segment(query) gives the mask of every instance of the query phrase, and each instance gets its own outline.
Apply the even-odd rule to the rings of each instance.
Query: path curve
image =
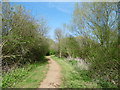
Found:
[[[50,56],[47,56],[47,57],[49,64],[49,69],[45,79],[44,79],[42,83],[41,83],[39,88],[59,88],[59,87],[61,83],[61,75],[60,71],[61,71],[59,64],[56,64],[58,63],[53,60],[53,58],[52,60]]]

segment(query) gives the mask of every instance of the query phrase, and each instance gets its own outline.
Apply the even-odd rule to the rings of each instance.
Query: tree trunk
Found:
[[[61,51],[60,49],[59,57],[61,58]]]

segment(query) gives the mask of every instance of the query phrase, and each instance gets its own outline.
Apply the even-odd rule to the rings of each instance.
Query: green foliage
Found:
[[[68,37],[70,38],[67,38],[66,48],[67,48],[69,55],[73,57],[77,57],[79,54],[79,50],[80,48],[78,43],[76,39],[77,38],[72,37]]]
[[[48,39],[49,47],[49,54],[52,55],[56,54],[56,53],[58,50],[57,46],[54,40],[50,39]]]
[[[112,83],[109,82],[104,80],[100,80],[98,83],[101,87],[106,88],[106,87],[109,88],[117,88],[117,86],[112,84]]]
[[[44,63],[38,62],[40,63],[29,64],[25,66],[22,68],[18,68],[14,70],[13,70],[9,73],[7,73],[3,76],[2,85],[3,88],[6,88],[11,87],[9,88],[13,87],[11,88],[15,87],[19,88],[17,87],[22,88],[22,87],[26,88],[24,87],[28,88],[32,87],[33,89],[33,87],[37,88],[38,87],[40,82],[42,81],[45,76],[46,71],[47,73],[47,68],[48,68],[46,64],[48,63],[44,62]],[[35,85],[33,86],[34,85],[30,86],[32,85],[28,85],[34,81],[35,79],[37,83],[32,83]],[[32,80],[29,82],[27,82],[27,80]],[[31,78],[31,75],[35,75],[33,76]],[[36,79],[35,77],[37,77],[37,81]],[[38,76],[40,75],[41,77]]]
[[[114,47],[106,48],[100,47],[96,49],[100,51],[98,52],[96,52],[96,56],[93,56],[97,58],[91,58],[93,59],[89,60],[91,63],[92,64],[90,68],[90,72],[92,73],[89,75],[96,79],[98,78],[104,81],[108,81],[114,84],[117,85],[118,81],[118,75],[119,77],[118,72],[118,70],[119,62],[117,54],[117,49],[116,47],[112,48]],[[116,81],[116,84],[115,83]]]
[[[62,75],[63,79],[62,77],[62,83],[61,87],[64,88],[94,88],[101,87],[99,86],[88,77],[86,73],[87,73],[87,71],[81,70],[79,70],[79,73],[74,67],[76,64],[77,63],[73,61],[71,62],[66,61],[65,59],[61,59],[54,56],[51,57],[55,60],[61,65],[62,69]],[[72,63],[74,62],[74,64]]]
[[[118,21],[117,7],[117,3],[110,3],[106,2],[96,3],[92,2],[94,3],[76,3],[75,8],[73,14],[72,22],[70,26],[70,30],[76,35],[78,35],[73,37],[74,39],[69,39],[68,41],[66,40],[67,43],[65,44],[67,45],[64,51],[62,52],[67,53],[68,53],[69,56],[74,57],[79,57],[86,60],[89,64],[90,62],[89,72],[88,70],[89,74],[88,75],[96,81],[100,79],[101,82],[104,83],[109,82],[116,86],[118,83],[118,67],[120,64],[118,56],[118,35],[117,28],[118,30],[117,24],[118,26],[117,19]],[[110,87],[110,85],[106,85],[106,87]]]
[[[13,72],[9,73],[4,76],[3,75],[3,79],[2,86],[3,88],[10,87],[20,80],[21,80],[25,77],[24,76],[28,74],[28,71],[32,68],[29,68],[25,70],[25,68],[21,68],[23,69],[17,69]]]
[[[49,47],[46,36],[48,30],[48,26],[46,20],[42,19],[40,19],[40,27],[38,21],[33,18],[27,10],[23,7],[19,5],[15,6],[11,6],[8,2],[4,2],[2,6],[3,6],[3,21],[2,19],[3,23],[2,29],[3,34],[2,39],[2,48],[3,62],[2,60],[3,68],[3,72],[6,71],[6,72],[10,69],[14,67],[16,68],[17,67],[22,66],[27,63],[33,63],[37,61],[43,60],[44,57],[49,50]]]
[[[71,63],[69,64],[76,65],[77,63],[77,61],[73,60],[68,61]]]
[[[104,80],[100,78],[97,78],[97,82],[94,76],[94,78],[91,78],[90,74],[96,74],[92,72],[89,72],[89,70],[79,69],[82,67],[79,67],[76,65],[80,63],[76,63],[78,62],[74,60],[68,61],[64,59],[66,58],[62,59],[58,58],[54,56],[51,57],[55,60],[61,65],[62,69],[63,76],[62,81],[63,82],[61,86],[63,88],[117,88],[117,85],[115,85],[109,81]],[[95,70],[94,72],[96,72]]]
[[[73,14],[72,22],[69,28],[67,28],[71,30],[70,31],[74,32],[76,36],[67,35],[65,36],[60,28],[57,28],[55,31],[57,42],[54,41],[46,38],[46,34],[47,34],[49,28],[46,22],[47,21],[42,18],[40,19],[39,23],[26,11],[24,7],[20,6],[12,6],[11,7],[9,3],[3,3],[2,16],[3,14],[2,23],[3,23],[2,28],[2,52],[3,62],[2,60],[3,68],[3,72],[8,71],[14,67],[20,67],[24,65],[24,64],[38,62],[36,61],[42,60],[47,53],[58,55],[60,57],[71,57],[75,58],[78,57],[84,59],[89,63],[90,63],[89,69],[88,71],[82,70],[78,67],[76,66],[77,62],[73,60],[73,61],[68,62],[61,60],[56,60],[62,65],[63,69],[64,77],[63,87],[72,87],[70,88],[77,87],[97,87],[97,85],[95,84],[91,84],[91,79],[89,78],[93,78],[97,83],[103,87],[115,87],[118,83],[118,67],[120,64],[118,51],[119,47],[118,42],[118,31],[117,33],[118,26],[117,28],[118,23],[117,4],[115,3],[110,3],[106,2],[96,3],[92,2],[94,3],[76,3],[75,8]],[[11,82],[10,87],[16,79],[14,78],[10,79],[8,78],[4,80],[5,85],[9,86],[7,82]],[[10,78],[13,77],[23,77],[26,73],[23,69],[22,76],[20,73],[20,76],[14,72],[11,76]],[[10,75],[6,76],[7,77]]]
[[[2,71],[4,76],[3,77],[2,87],[6,88],[9,87],[14,87],[19,83],[22,81],[31,74],[35,74],[34,70],[38,70],[39,72],[34,76],[38,77],[38,75],[41,75],[41,79],[40,77],[37,81],[34,77],[30,79],[37,82],[32,84],[35,85],[32,87],[36,87],[40,82],[43,78],[45,74],[40,72],[37,68],[41,66],[44,66],[45,64],[38,61],[42,61],[45,62],[44,59],[44,57],[49,50],[49,44],[47,41],[46,35],[48,30],[48,26],[46,20],[45,20],[42,18],[38,24],[38,21],[33,18],[30,14],[24,7],[19,5],[15,6],[13,5],[11,6],[8,2],[4,2],[2,6],[3,7],[2,12],[3,17],[2,20],[3,25],[2,26],[2,59],[3,57],[2,64]],[[44,70],[45,67],[43,67],[38,69],[42,70],[40,71]],[[27,82],[30,83],[27,85],[33,86],[31,85],[30,84],[31,82]],[[25,86],[26,84],[24,81]],[[40,22],[40,27],[39,25]],[[20,87],[22,86],[17,86]],[[42,74],[39,74],[40,73]]]

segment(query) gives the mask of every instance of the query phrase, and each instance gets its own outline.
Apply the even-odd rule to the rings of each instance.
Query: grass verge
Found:
[[[81,72],[79,72],[76,70],[75,69],[72,65],[73,64],[68,63],[66,60],[58,58],[59,57],[51,56],[54,60],[55,60],[61,65],[62,69],[62,83],[60,87],[63,88],[100,88],[99,84],[98,86],[97,83],[91,80],[87,75],[85,70],[81,70]]]
[[[48,70],[48,62],[36,62],[38,63],[30,64],[28,65],[23,68],[18,68],[11,72],[7,74],[6,74],[3,76],[2,85],[3,88],[9,88],[7,87],[14,88],[38,88],[40,84],[40,82],[44,79],[46,74]]]

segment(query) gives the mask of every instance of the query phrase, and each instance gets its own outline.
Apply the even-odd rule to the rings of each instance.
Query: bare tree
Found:
[[[48,31],[50,28],[48,25],[48,24],[45,18],[41,17],[39,21],[38,20],[39,30],[38,28],[39,33],[43,36],[46,36],[48,32]]]
[[[60,28],[56,28],[55,31],[55,35],[57,42],[58,40],[58,45],[59,57],[61,57],[61,41],[63,36],[62,31]]]

